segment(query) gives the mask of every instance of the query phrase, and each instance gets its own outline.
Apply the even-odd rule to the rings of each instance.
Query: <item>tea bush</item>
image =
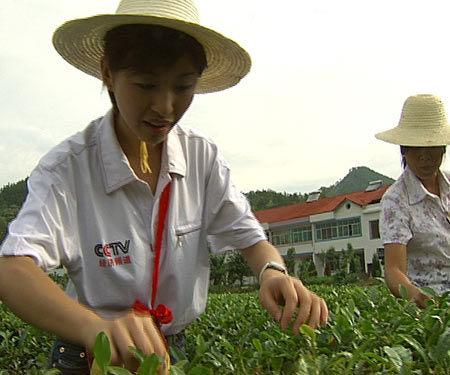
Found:
[[[450,374],[450,300],[447,294],[439,298],[429,290],[426,291],[435,298],[435,303],[431,303],[425,310],[420,310],[413,303],[393,297],[384,285],[367,287],[349,286],[323,286],[312,288],[326,299],[331,312],[330,322],[328,326],[314,331],[307,326],[303,326],[300,335],[294,336],[288,331],[281,330],[260,307],[255,293],[243,295],[218,295],[211,299],[206,313],[188,329],[188,353],[191,358],[203,352],[198,363],[213,369],[215,374],[420,374]]]
[[[435,299],[423,310],[418,309],[413,303],[393,297],[384,284],[361,287],[357,286],[311,285],[311,289],[325,298],[331,311],[329,324],[325,327],[315,330],[302,326],[299,335],[293,336],[290,331],[281,330],[260,306],[256,292],[241,294],[210,294],[206,312],[186,330],[186,358],[179,352],[173,352],[181,361],[170,373],[179,375],[242,374],[298,374],[302,375],[323,374],[430,374],[439,375],[450,374],[450,305],[449,292],[438,298],[429,288],[424,291]],[[51,344],[52,337],[22,323],[1,306],[2,326],[0,336],[0,374],[38,374],[37,370],[46,357]],[[147,363],[158,363],[155,359],[148,358]]]
[[[5,305],[0,302],[0,375],[25,374],[40,374],[39,369],[46,365],[51,347],[53,343],[53,336],[24,323],[7,309]]]
[[[50,351],[53,344],[54,336],[27,324],[10,312],[10,311],[0,300],[0,375],[31,374],[29,375],[46,374],[52,374],[53,371],[46,371],[42,370],[47,364]],[[55,273],[51,275],[52,279],[63,288],[67,285],[67,275]]]

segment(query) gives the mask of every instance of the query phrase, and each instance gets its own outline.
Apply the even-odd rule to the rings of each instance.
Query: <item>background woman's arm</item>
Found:
[[[413,285],[407,275],[407,247],[403,244],[385,244],[385,276],[387,284],[392,293],[397,297],[400,297],[399,286],[402,285],[406,286],[408,299],[414,300],[418,306],[423,308],[426,307],[425,300],[429,298],[422,294],[417,286]]]

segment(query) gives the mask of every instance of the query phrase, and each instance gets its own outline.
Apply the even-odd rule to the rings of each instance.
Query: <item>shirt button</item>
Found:
[[[80,358],[85,358],[85,352],[81,352],[80,354]]]
[[[65,348],[64,347],[60,347],[59,351],[60,353],[64,353],[65,352]]]

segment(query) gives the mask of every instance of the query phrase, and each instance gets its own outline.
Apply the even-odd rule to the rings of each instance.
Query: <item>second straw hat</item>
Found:
[[[395,128],[382,132],[376,134],[375,137],[380,140],[399,145],[415,147],[425,147],[442,146],[450,144],[450,127],[447,120],[445,112],[444,103],[437,95],[421,94],[408,97],[403,106],[401,117],[399,123]]]
[[[121,0],[115,14],[106,14],[68,21],[57,29],[53,36],[53,44],[58,53],[69,63],[84,72],[97,78],[101,79],[100,61],[103,56],[103,40],[106,33],[116,27],[128,24],[149,24],[163,26],[181,31],[195,38],[204,48],[207,60],[207,66],[198,82],[196,92],[203,93],[218,91],[234,86],[249,72],[251,65],[251,59],[247,52],[233,40],[229,39],[217,32],[200,25],[198,11],[192,0]]]

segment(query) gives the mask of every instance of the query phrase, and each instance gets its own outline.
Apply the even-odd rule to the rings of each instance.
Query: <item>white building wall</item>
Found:
[[[335,212],[335,216],[336,220],[350,218],[354,217],[361,216],[362,211],[362,207],[352,201],[346,200],[340,204],[334,212]]]
[[[370,239],[370,221],[379,220],[379,217],[381,208],[379,203],[371,205],[363,210],[362,219],[363,224],[363,228],[365,228],[366,244],[365,250],[366,258],[366,263],[370,264],[374,255],[378,249],[383,248],[383,244],[381,238],[375,239]]]
[[[337,251],[346,250],[349,242],[351,243],[354,249],[364,251],[364,256],[365,272],[368,272],[368,265],[372,263],[372,258],[377,249],[383,247],[381,239],[370,239],[370,221],[379,219],[380,206],[379,203],[363,207],[349,200],[345,200],[334,212],[310,216],[310,222],[312,226],[312,235],[313,239],[311,242],[278,246],[277,247],[281,255],[286,256],[289,248],[294,248],[295,252],[298,257],[325,252],[332,247]],[[360,218],[361,228],[361,236],[321,241],[316,241],[315,226],[320,223],[324,223],[331,220],[341,220],[351,218]],[[271,224],[269,228],[291,227],[297,221],[291,220],[288,222]],[[304,218],[300,218],[297,222],[303,225],[309,221]]]

